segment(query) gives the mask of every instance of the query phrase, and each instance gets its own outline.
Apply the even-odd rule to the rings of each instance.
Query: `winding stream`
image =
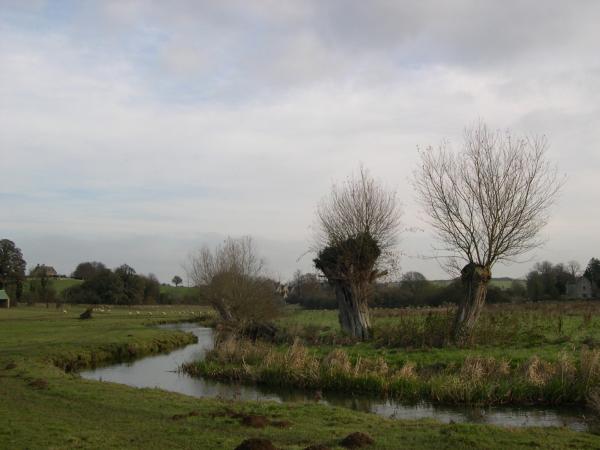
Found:
[[[176,329],[192,333],[197,336],[198,342],[162,355],[150,356],[131,362],[101,367],[79,373],[83,378],[124,384],[135,387],[158,388],[197,397],[217,397],[228,399],[286,402],[299,401],[314,401],[314,393],[295,389],[281,389],[259,386],[246,386],[191,377],[176,370],[182,363],[203,358],[206,352],[213,348],[213,336],[212,329],[190,323],[161,325],[166,329]],[[374,413],[382,416],[399,419],[410,419],[431,418],[444,423],[480,423],[512,427],[535,426],[541,427],[554,426],[566,426],[577,431],[584,431],[588,429],[582,409],[559,409],[528,407],[519,408],[511,407],[494,407],[488,408],[456,406],[436,406],[426,403],[407,405],[391,400],[374,397],[324,393],[321,403]]]

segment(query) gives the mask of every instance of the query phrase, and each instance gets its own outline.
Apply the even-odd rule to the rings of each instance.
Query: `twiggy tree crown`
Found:
[[[317,252],[327,247],[338,247],[360,236],[370,236],[378,247],[381,254],[386,257],[390,255],[396,244],[400,223],[400,210],[395,191],[387,189],[379,182],[373,178],[365,168],[361,167],[358,174],[350,176],[340,185],[332,186],[331,192],[322,200],[317,209],[317,216],[315,246]]]
[[[550,207],[554,202],[564,181],[558,177],[556,168],[546,158],[547,141],[544,137],[522,138],[513,136],[508,132],[492,132],[483,122],[465,131],[464,145],[459,153],[450,152],[445,144],[436,149],[430,147],[421,152],[421,165],[414,174],[413,182],[419,201],[429,217],[429,221],[448,256],[456,262],[456,258],[491,268],[498,261],[508,261],[540,245],[539,233],[548,221]]]

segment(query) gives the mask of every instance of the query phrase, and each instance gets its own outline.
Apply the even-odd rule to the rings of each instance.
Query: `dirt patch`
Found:
[[[241,420],[242,425],[251,427],[256,428],[263,428],[270,423],[268,419],[264,416],[256,415],[246,415]]]
[[[367,434],[359,432],[354,432],[344,438],[341,442],[341,446],[351,449],[360,448],[368,446],[373,444],[374,440]]]
[[[270,420],[267,416],[248,414],[234,411],[228,408],[220,412],[216,412],[211,414],[212,417],[227,417],[235,419],[239,419],[242,425],[255,428],[263,428],[270,425],[279,428],[288,428],[293,424],[286,420]]]
[[[228,417],[238,419],[238,418],[242,418],[246,416],[245,414],[234,411],[228,408],[225,409],[225,410],[217,412],[211,413],[211,417]]]
[[[16,368],[18,366],[15,363],[11,362],[12,363],[8,363],[5,367],[5,370],[11,370]]]
[[[172,420],[181,420],[185,419],[189,417],[199,416],[201,414],[197,411],[192,411],[186,414],[176,414],[172,416]]]
[[[272,443],[268,439],[260,438],[253,438],[245,440],[239,445],[234,450],[277,450]]]
[[[48,389],[48,383],[46,380],[42,379],[36,379],[30,382],[29,381],[29,386],[35,389]]]
[[[285,420],[274,420],[270,422],[270,425],[279,428],[287,428],[291,426],[292,424],[292,422]]]

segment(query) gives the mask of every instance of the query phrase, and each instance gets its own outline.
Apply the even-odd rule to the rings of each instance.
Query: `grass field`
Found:
[[[200,297],[199,296],[198,288],[192,287],[179,286],[177,287],[169,285],[160,285],[160,293],[168,293],[179,299],[185,296],[191,295],[196,297]]]
[[[74,308],[65,313],[34,307],[0,311],[0,448],[13,449],[131,448],[156,449],[173,448],[234,449],[243,439],[260,436],[269,439],[280,449],[300,449],[319,443],[338,449],[341,438],[357,430],[369,434],[376,440],[373,449],[429,448],[433,449],[482,448],[600,448],[600,437],[559,428],[549,429],[504,429],[490,426],[459,424],[443,425],[430,420],[402,421],[387,420],[377,416],[314,404],[241,403],[198,399],[153,389],[137,389],[115,384],[84,380],[74,373],[66,372],[60,367],[81,368],[96,362],[166,350],[189,341],[191,337],[183,333],[158,329],[148,325],[159,322],[198,318],[206,310],[187,307],[117,308],[96,314],[92,320],[82,322],[76,318],[81,309]],[[249,415],[266,416],[274,425],[258,428],[245,426],[240,419]]]
[[[68,288],[82,283],[84,281],[80,280],[71,278],[55,278],[57,279],[52,279],[51,284],[58,294],[59,294],[63,291]],[[31,279],[27,278],[25,281],[23,288],[24,292],[29,292],[30,288]]]
[[[533,303],[522,305],[503,304],[487,306],[475,332],[474,343],[466,348],[458,348],[452,345],[436,346],[436,338],[442,339],[448,337],[443,334],[450,330],[444,326],[451,325],[453,311],[443,308],[371,309],[374,334],[373,341],[368,343],[353,343],[345,347],[355,356],[383,356],[391,362],[400,364],[410,360],[420,366],[436,363],[452,363],[470,356],[492,356],[498,358],[507,358],[515,362],[523,362],[534,355],[555,361],[563,352],[576,352],[583,348],[600,346],[600,302],[563,302],[559,303]],[[299,335],[320,345],[314,347],[320,351],[324,351],[342,337],[337,317],[337,311],[291,309],[277,322],[290,336]],[[427,328],[426,320],[429,316],[438,319]]]

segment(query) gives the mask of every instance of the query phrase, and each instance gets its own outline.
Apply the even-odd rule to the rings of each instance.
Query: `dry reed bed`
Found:
[[[390,367],[383,358],[358,358],[353,362],[344,349],[335,349],[322,358],[317,356],[301,343],[298,339],[284,351],[271,344],[229,337],[218,343],[215,349],[209,353],[204,361],[189,363],[182,366],[182,370],[192,375],[239,382],[264,384],[311,389],[333,390],[351,393],[369,393],[390,396],[403,401],[427,400],[435,403],[458,404],[584,404],[589,397],[594,395],[600,383],[600,350],[582,349],[576,356],[562,353],[555,362],[546,361],[534,356],[524,363],[512,366],[508,361],[487,357],[468,357],[460,364],[451,364],[438,370],[419,370],[414,363],[408,362],[399,367]]]

